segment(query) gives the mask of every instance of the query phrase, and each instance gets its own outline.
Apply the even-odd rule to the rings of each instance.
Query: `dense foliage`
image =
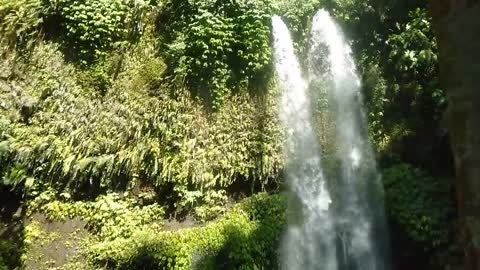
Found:
[[[149,229],[138,231],[130,238],[121,238],[100,243],[90,248],[90,257],[100,265],[105,266],[109,269],[214,269],[274,269],[278,267],[276,260],[276,253],[279,237],[285,221],[285,197],[278,195],[259,194],[243,201],[219,220],[204,227],[185,230],[178,232],[166,231],[158,233],[154,230]]]
[[[444,115],[447,104],[443,90],[439,87],[437,49],[430,18],[425,1],[386,1],[380,0],[354,1],[327,1],[326,5],[336,15],[352,42],[352,47],[356,56],[358,68],[362,76],[363,90],[368,111],[370,135],[380,159],[380,165],[386,168],[382,171],[386,194],[387,212],[391,226],[393,244],[404,250],[395,253],[401,267],[412,267],[408,263],[400,261],[416,261],[417,265],[427,267],[428,263],[422,261],[426,257],[434,257],[433,253],[440,252],[444,258],[450,256],[447,251],[454,245],[452,235],[455,225],[450,222],[453,216],[452,190],[453,164]],[[438,263],[445,261],[437,258],[430,261]]]
[[[41,25],[43,22],[43,17],[45,13],[45,8],[41,5],[41,1],[37,0],[26,0],[16,1],[2,0],[0,3],[0,47],[2,50],[2,55],[7,52],[3,49],[24,49],[32,46],[32,42],[41,34]]]
[[[449,181],[453,172],[443,115],[447,101],[438,82],[437,49],[425,3],[420,1],[344,0],[278,0],[192,1],[86,0],[0,0],[0,184],[23,195],[31,207],[54,219],[78,217],[86,221],[91,233],[102,239],[89,249],[88,258],[102,266],[127,269],[148,267],[184,269],[194,266],[201,269],[273,269],[276,264],[275,245],[284,222],[284,198],[279,195],[257,195],[227,211],[233,200],[263,190],[276,190],[282,187],[283,153],[283,134],[278,124],[278,93],[272,63],[270,18],[274,14],[282,15],[292,32],[298,54],[302,57],[307,50],[310,21],[317,8],[324,7],[336,16],[350,40],[362,79],[371,137],[380,161],[386,192],[387,212],[394,232],[414,244],[408,248],[421,255],[447,250],[454,228],[449,222],[453,214]],[[216,220],[204,227],[178,232],[158,232],[163,218],[192,215],[197,223]],[[13,249],[0,241],[0,268],[13,264],[6,257]],[[335,165],[328,155],[330,145],[323,150],[326,170]],[[126,192],[126,197],[113,194]]]
[[[410,2],[371,0],[369,1],[337,1],[329,5],[345,27],[347,33],[353,40],[353,48],[358,60],[358,66],[361,72],[366,103],[369,109],[369,118],[371,136],[382,156],[395,160],[399,159],[433,171],[439,169],[438,164],[442,164],[442,170],[436,173],[451,175],[453,170],[444,117],[446,102],[443,90],[439,87],[437,49],[431,25],[431,19],[423,1]]]
[[[148,78],[144,78],[143,66],[159,60],[144,60],[147,56],[127,56],[127,65],[139,65],[134,69],[128,69],[121,73],[102,99],[94,89],[82,87],[75,79],[75,68],[64,64],[51,45],[42,45],[35,50],[32,57],[36,61],[28,64],[28,82],[18,78],[14,83],[6,84],[3,92],[6,111],[2,119],[8,129],[3,130],[2,157],[5,161],[1,169],[4,183],[42,189],[46,185],[51,185],[59,189],[66,188],[75,191],[87,186],[103,190],[110,188],[131,187],[142,184],[161,187],[175,182],[179,196],[188,196],[189,188],[214,187],[229,187],[240,175],[253,184],[265,185],[277,175],[280,162],[278,131],[275,125],[275,116],[272,106],[269,112],[262,112],[258,108],[272,103],[269,97],[261,98],[252,103],[243,97],[230,97],[229,102],[213,116],[207,116],[201,105],[190,99],[187,92],[177,94],[177,98],[148,96]],[[20,87],[20,96],[12,95],[11,87]],[[9,73],[7,62],[5,66]]]
[[[269,27],[270,15],[265,4],[260,1],[225,2],[217,1],[172,1],[167,4],[166,17],[164,24],[160,26],[167,37],[172,40],[170,44],[167,43],[166,58],[173,69],[174,82],[185,82],[202,96],[212,101],[214,107],[219,108],[228,92],[239,88],[247,89],[249,85],[259,80],[265,82],[265,78],[271,59],[271,50],[269,44]]]
[[[6,270],[13,269],[18,266],[18,264],[20,260],[20,254],[18,249],[18,245],[17,245],[11,241],[1,240],[0,241],[0,270]]]
[[[451,185],[448,179],[436,179],[424,171],[407,164],[398,164],[386,169],[382,171],[386,193],[386,202],[389,216],[391,216],[395,223],[406,231],[408,237],[415,242],[424,246],[425,249],[430,249],[447,244],[450,239],[451,227],[445,226],[453,213]]]
[[[157,203],[142,205],[138,197],[128,197],[128,193],[121,196],[115,193],[111,193],[97,197],[95,201],[90,201],[86,202],[82,201],[70,202],[68,193],[62,193],[66,202],[58,200],[48,201],[54,198],[54,190],[47,190],[41,194],[32,201],[29,206],[29,211],[39,211],[43,213],[51,220],[63,220],[67,218],[71,218],[78,217],[87,222],[87,226],[92,233],[103,240],[110,240],[121,237],[130,237],[133,231],[144,225],[159,226],[164,214],[164,210]]]

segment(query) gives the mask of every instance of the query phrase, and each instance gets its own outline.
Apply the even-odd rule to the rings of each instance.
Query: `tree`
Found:
[[[464,261],[466,270],[480,270],[480,0],[430,0],[430,7],[434,21],[439,50],[439,59],[441,83],[446,90],[449,103],[449,107],[447,112],[451,139],[451,144],[455,159],[456,181],[456,187],[460,224],[461,236],[465,256]]]

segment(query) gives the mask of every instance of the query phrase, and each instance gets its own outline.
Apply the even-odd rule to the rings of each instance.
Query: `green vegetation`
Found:
[[[39,38],[41,31],[41,26],[43,22],[43,16],[45,13],[45,8],[39,0],[28,0],[14,1],[2,0],[0,3],[0,17],[1,21],[0,26],[0,30],[1,36],[0,41],[0,45],[2,49],[2,55],[8,52],[3,49],[23,49],[30,48],[38,37]]]
[[[384,183],[387,194],[386,202],[390,211],[389,215],[405,229],[409,237],[415,241],[423,243],[428,248],[430,248],[447,243],[449,239],[449,233],[448,228],[443,225],[447,224],[453,210],[451,203],[451,183],[446,179],[436,179],[429,175],[424,171],[417,169],[407,164],[399,164],[383,170]]]
[[[283,227],[286,202],[283,196],[275,195],[259,194],[241,202],[219,220],[204,227],[189,229],[178,232],[160,232],[150,229],[140,230],[134,233],[131,238],[121,238],[100,243],[91,247],[88,254],[92,260],[110,269],[141,269],[145,268],[158,269],[217,269],[221,268],[234,269],[272,269],[276,267],[276,252],[278,240]]]
[[[171,1],[166,4],[167,9],[163,24],[159,27],[161,32],[165,32],[166,42],[165,58],[171,70],[173,82],[183,82],[199,95],[211,100],[214,108],[220,108],[229,92],[235,90],[249,89],[255,86],[263,86],[267,79],[266,75],[270,72],[271,52],[269,41],[269,30],[270,14],[267,3],[260,1],[240,1],[236,2],[202,1],[191,2],[187,1]]]
[[[159,60],[147,60],[148,56],[135,55],[139,60],[125,56],[126,66],[140,63],[137,67],[120,73],[103,98],[92,88],[83,86],[75,80],[75,69],[64,63],[51,45],[39,45],[32,55],[35,62],[24,66],[19,62],[19,69],[26,68],[30,78],[38,78],[27,82],[19,81],[23,96],[10,96],[11,92],[7,92],[5,107],[9,108],[4,120],[9,129],[5,130],[2,152],[2,156],[6,161],[2,167],[4,183],[42,190],[46,186],[52,186],[58,190],[67,189],[80,192],[84,188],[93,188],[99,191],[124,187],[133,188],[144,184],[159,188],[172,188],[171,182],[175,184],[172,191],[183,197],[188,197],[193,188],[213,187],[226,188],[240,176],[250,180],[253,185],[265,185],[277,175],[280,161],[280,140],[265,142],[266,138],[278,138],[273,109],[263,115],[258,111],[263,102],[273,102],[267,97],[251,102],[245,97],[230,97],[227,105],[214,115],[207,115],[199,102],[189,98],[188,92],[178,92],[176,98],[149,96],[147,87],[151,84],[144,77],[143,63],[148,65]],[[26,110],[32,110],[32,115],[21,115]],[[257,170],[261,166],[264,170]]]
[[[91,202],[75,201],[77,202],[65,202],[57,200],[49,201],[48,200],[52,194],[52,190],[47,190],[32,201],[30,205],[30,211],[39,211],[45,214],[51,220],[62,220],[78,217],[85,221],[87,226],[92,233],[103,239],[108,240],[120,237],[129,237],[134,230],[144,225],[149,224],[152,226],[160,226],[164,213],[163,209],[155,203],[146,205],[139,205],[141,199],[133,197],[128,197],[128,194],[122,194],[123,198],[119,194],[111,193],[97,197],[95,201]],[[61,194],[65,197],[66,194]]]
[[[14,243],[10,241],[2,240],[0,240],[0,269],[2,270],[6,270],[15,268],[20,260],[20,254],[18,251],[18,246]]]
[[[52,1],[48,7],[50,11],[46,20],[52,20],[52,22],[60,23],[63,28],[64,34],[63,49],[67,55],[74,59],[78,59],[81,63],[85,64],[101,57],[110,49],[117,47],[130,40],[134,40],[135,36],[140,34],[142,21],[141,14],[144,6],[134,1],[97,1],[91,0],[80,2],[81,1],[62,0],[60,1]],[[47,31],[58,31],[58,29],[47,29]],[[54,21],[56,17],[58,21]]]
[[[429,14],[424,2],[337,0],[237,0],[233,1],[119,0],[84,1],[64,0],[0,0],[0,186],[22,195],[28,208],[23,218],[28,222],[38,212],[54,222],[84,221],[90,235],[82,246],[81,257],[98,268],[121,269],[276,269],[277,244],[285,222],[285,198],[277,193],[283,189],[283,132],[278,124],[278,91],[273,70],[270,17],[274,14],[282,15],[294,35],[296,49],[301,57],[307,51],[310,19],[319,7],[326,8],[336,16],[350,39],[362,78],[370,135],[379,159],[386,192],[387,211],[393,234],[406,239],[408,244],[393,242],[415,255],[420,264],[451,249],[455,230],[451,180],[454,171],[444,116],[447,100],[439,84],[437,49]],[[23,229],[24,248],[13,245],[11,240],[0,240],[0,269],[14,269],[30,254],[27,247],[44,236],[29,222]],[[190,220],[198,227],[166,232],[162,227],[167,219]],[[78,266],[80,262],[70,261],[70,265]]]

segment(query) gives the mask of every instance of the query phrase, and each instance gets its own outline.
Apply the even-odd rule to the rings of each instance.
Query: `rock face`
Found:
[[[448,117],[452,148],[455,158],[457,199],[460,217],[461,233],[465,257],[465,270],[480,270],[480,264],[480,0],[430,0],[430,4],[435,26],[439,49],[439,57],[441,82],[446,90],[449,101]]]

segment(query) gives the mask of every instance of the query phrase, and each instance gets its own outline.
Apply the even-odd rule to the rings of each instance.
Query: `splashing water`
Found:
[[[292,197],[289,204],[290,224],[283,242],[282,255],[282,269],[289,270],[311,270],[318,269],[333,270],[337,269],[334,229],[329,210],[332,201],[324,180],[321,164],[319,146],[313,130],[311,120],[310,106],[307,96],[307,84],[302,77],[299,62],[295,56],[290,34],[286,26],[279,17],[275,16],[272,19],[276,67],[282,92],[280,117],[287,133],[287,143],[285,149],[285,154],[287,158],[287,171]]]
[[[319,10],[313,19],[311,34],[311,45],[308,57],[310,81],[321,79],[330,81],[329,102],[332,106],[335,117],[335,133],[336,157],[340,164],[336,177],[336,185],[337,193],[334,212],[335,226],[339,238],[337,242],[340,247],[339,264],[339,269],[372,270],[383,270],[388,269],[387,235],[384,213],[382,188],[372,148],[368,138],[367,124],[364,111],[360,89],[361,83],[355,67],[350,48],[339,27],[326,10]],[[324,70],[315,69],[316,66],[327,66]]]
[[[302,78],[300,66],[295,56],[291,38],[287,28],[278,16],[272,18],[276,67],[282,92],[281,111],[281,120],[287,131],[286,155],[287,161],[287,175],[292,193],[289,206],[290,216],[289,225],[283,244],[282,269],[327,270],[388,270],[388,249],[386,243],[386,230],[381,186],[373,152],[368,139],[365,119],[360,91],[361,83],[356,71],[350,48],[338,26],[326,11],[320,10],[313,18],[310,47],[307,59],[308,73],[308,83]],[[308,93],[310,84],[321,81],[329,97],[328,101],[335,117],[335,156],[338,166],[334,181],[335,192],[331,195],[327,189],[321,167],[320,150],[312,125]]]

